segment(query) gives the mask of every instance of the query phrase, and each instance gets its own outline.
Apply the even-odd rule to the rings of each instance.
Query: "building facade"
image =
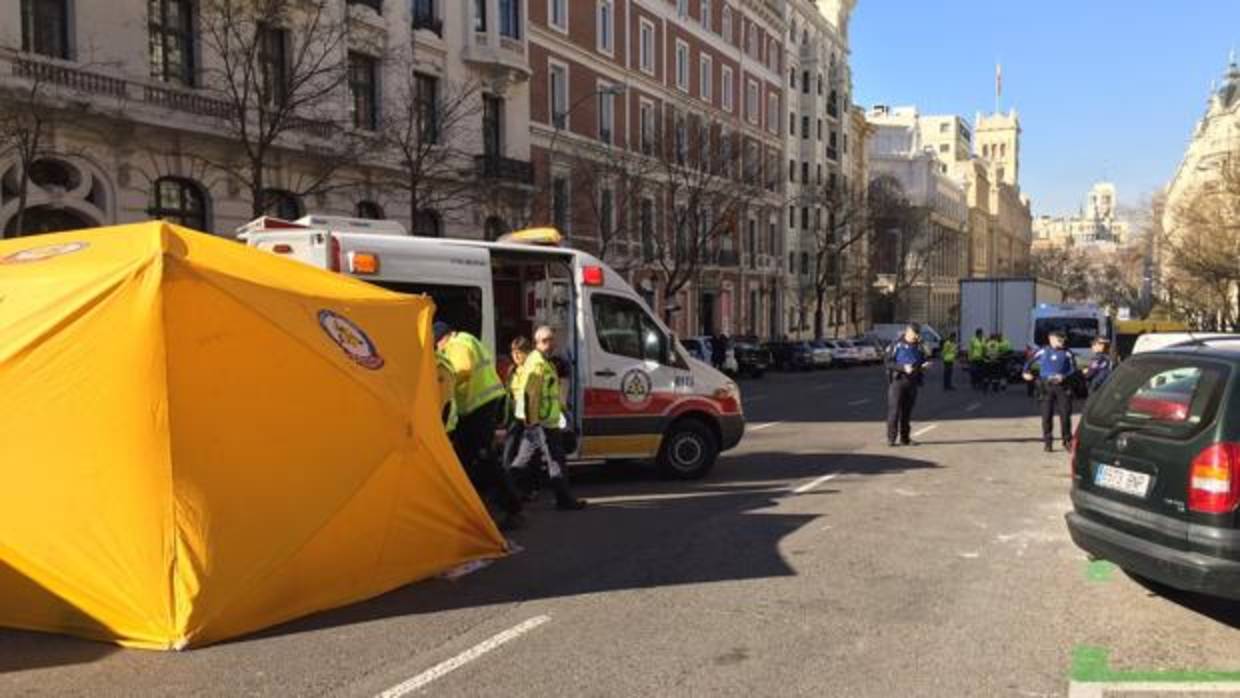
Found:
[[[70,0],[17,0],[0,8],[0,84],[9,112],[40,113],[39,146],[25,157],[11,147],[0,155],[0,227],[14,235],[19,208],[25,233],[112,224],[160,217],[225,236],[253,217],[256,207],[285,218],[314,213],[397,219],[420,234],[482,237],[487,226],[504,227],[500,217],[532,192],[529,143],[529,51],[523,5],[510,0],[446,1],[309,0],[276,10],[269,19],[241,13],[233,23],[234,41],[250,41],[255,53],[244,66],[223,59],[222,17],[208,16],[191,0],[124,0],[113,4]],[[436,207],[418,204],[407,165],[387,142],[404,117],[419,122],[445,142],[433,148],[435,168],[423,168],[418,176],[462,194],[483,189],[503,194],[486,201],[441,199]],[[231,94],[242,84],[265,96],[266,105]],[[450,116],[435,109],[456,95],[460,104]],[[283,114],[284,126],[276,130],[262,112]],[[23,162],[31,175],[21,197]],[[243,162],[257,146],[256,168]],[[0,133],[9,144],[21,139]]]
[[[1098,182],[1091,188],[1077,216],[1065,217],[1039,216],[1033,223],[1033,249],[1054,249],[1072,246],[1111,250],[1128,243],[1131,236],[1131,224],[1122,217],[1119,207],[1117,189],[1110,182]]]
[[[1240,151],[1240,68],[1233,55],[1221,80],[1215,82],[1212,86],[1205,113],[1195,126],[1181,163],[1167,188],[1163,227],[1168,235],[1174,236],[1177,228],[1176,212],[1189,201],[1196,192],[1220,180],[1224,168],[1236,166],[1233,159]]]

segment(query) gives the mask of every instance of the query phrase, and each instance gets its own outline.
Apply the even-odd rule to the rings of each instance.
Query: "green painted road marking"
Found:
[[[1189,683],[1234,682],[1240,681],[1240,671],[1188,670],[1118,671],[1109,668],[1109,651],[1103,648],[1088,646],[1078,646],[1073,651],[1070,677],[1072,681],[1086,683]]]
[[[1093,560],[1086,563],[1086,580],[1093,582],[1110,582],[1117,567],[1112,563],[1105,560]]]

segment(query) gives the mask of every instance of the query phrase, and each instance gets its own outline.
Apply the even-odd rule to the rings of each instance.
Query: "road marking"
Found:
[[[445,661],[418,675],[381,693],[378,698],[400,698],[420,689],[464,665],[550,621],[550,615],[540,615],[525,621],[482,642],[450,659]]]
[[[867,404],[872,401],[869,399],[862,399],[854,401],[848,403],[848,406],[859,406]]]
[[[1093,582],[1106,582],[1110,581],[1115,570],[1117,569],[1115,565],[1105,560],[1093,560],[1086,563],[1086,580]]]
[[[972,412],[977,410],[981,408],[982,404],[981,402],[975,402],[970,404],[965,408],[965,412]]]
[[[1104,648],[1080,646],[1073,649],[1069,691],[1069,698],[1102,698],[1109,692],[1122,692],[1126,694],[1149,693],[1159,695],[1171,693],[1234,693],[1240,691],[1240,672],[1204,670],[1160,670],[1116,671],[1109,666],[1109,652]]]
[[[749,431],[759,431],[782,424],[784,422],[778,421],[774,422],[760,423],[749,428]]]
[[[919,437],[932,431],[938,427],[938,424],[931,424],[917,431],[912,434],[913,437]]]
[[[820,477],[793,490],[793,494],[803,494],[812,490],[818,486],[837,477],[841,473],[835,472]]]

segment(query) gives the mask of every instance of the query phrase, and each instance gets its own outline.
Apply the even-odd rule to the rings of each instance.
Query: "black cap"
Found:
[[[905,329],[910,329],[919,335],[921,332],[921,327],[919,323],[915,322],[909,322]]]
[[[1049,337],[1057,337],[1061,339],[1066,339],[1066,334],[1064,330],[1060,329],[1054,329],[1049,332]]]

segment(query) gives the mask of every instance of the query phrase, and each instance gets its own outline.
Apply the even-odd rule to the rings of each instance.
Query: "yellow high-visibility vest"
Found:
[[[504,386],[497,373],[491,352],[476,338],[465,332],[455,332],[449,340],[443,352],[452,363],[456,372],[455,395],[456,406],[460,417],[468,416],[481,407],[496,399],[502,398],[505,391]]]

